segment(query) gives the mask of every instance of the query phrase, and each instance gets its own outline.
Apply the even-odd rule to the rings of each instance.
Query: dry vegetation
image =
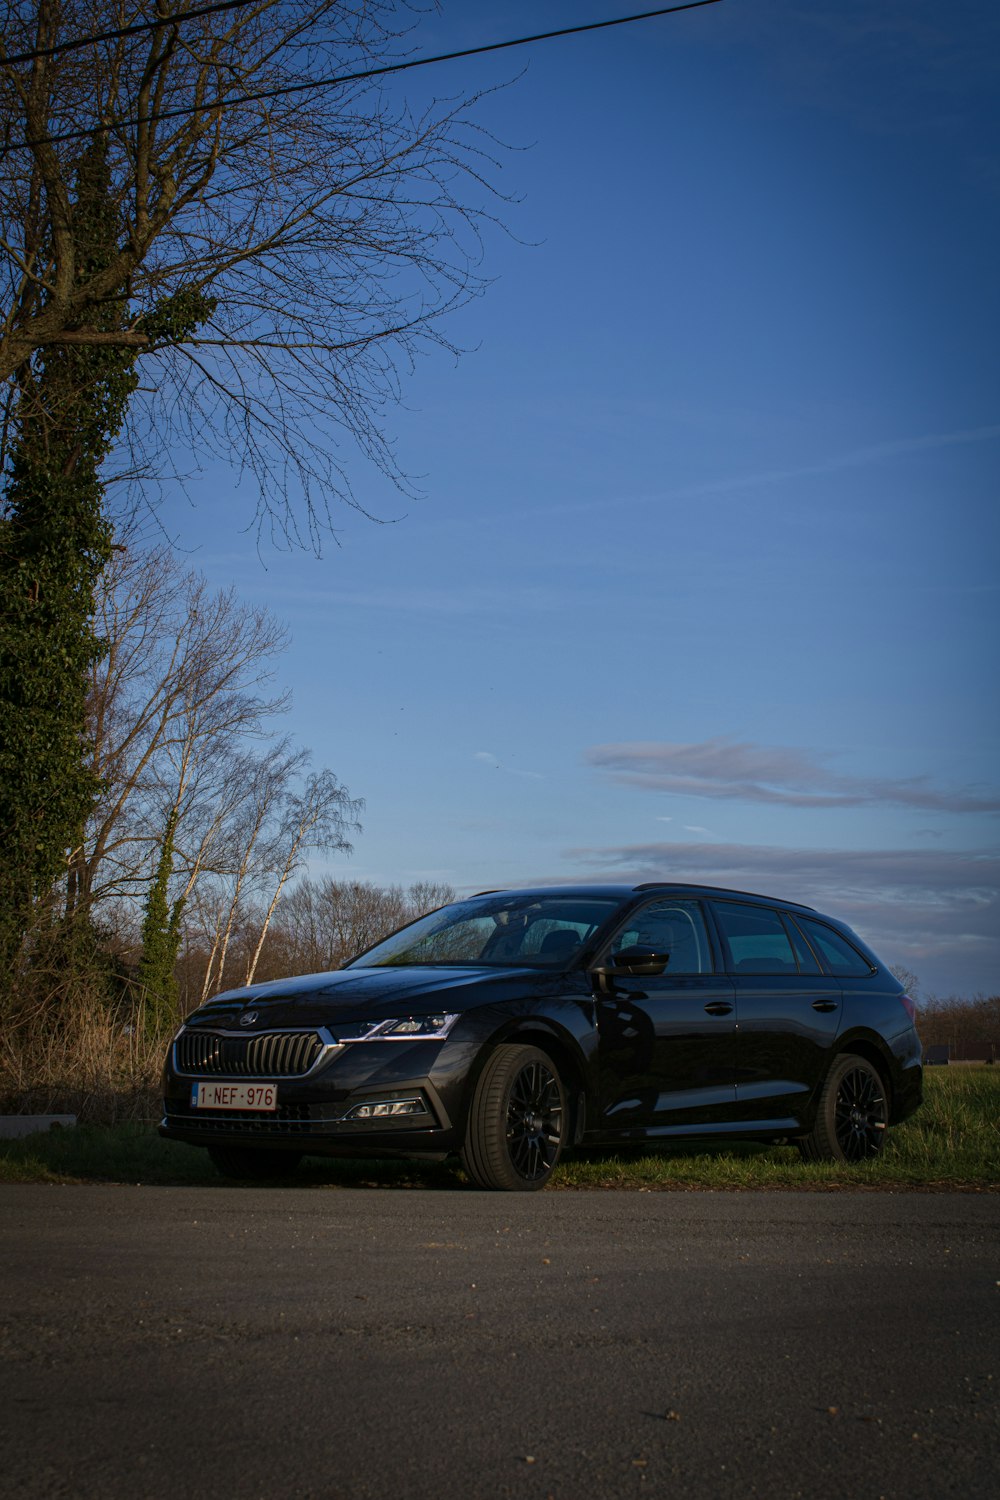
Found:
[[[947,1044],[951,1047],[954,1055],[960,1055],[966,1048],[992,1043],[1000,1049],[1000,996],[985,997],[980,996],[970,1000],[953,997],[943,999],[931,998],[920,1004],[917,1017],[918,1028],[924,1047]]]
[[[110,933],[91,951],[92,973],[65,973],[57,942],[46,960],[43,952],[7,1002],[0,1043],[0,1113],[73,1113],[89,1123],[111,1124],[158,1119],[160,1073],[167,1045],[183,1013],[200,1002],[211,955],[206,938],[191,927],[178,966],[178,1013],[164,1018],[159,1009],[149,1010],[137,972],[137,952],[129,946],[127,932]],[[258,966],[257,979],[334,969],[389,931],[454,895],[448,887],[419,884],[408,889],[306,878],[293,887],[270,927]],[[233,972],[236,977],[259,938],[259,913],[251,909],[233,936]]]

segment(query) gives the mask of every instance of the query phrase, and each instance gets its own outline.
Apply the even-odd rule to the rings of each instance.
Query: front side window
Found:
[[[666,977],[711,973],[713,969],[711,948],[700,903],[694,901],[670,899],[653,902],[632,915],[626,928],[614,938],[611,956],[624,949],[638,947],[668,956]]]
[[[452,904],[429,914],[380,942],[345,967],[475,964],[500,967],[515,964],[563,969],[572,965],[598,928],[612,917],[619,903],[609,898],[537,895],[529,897],[497,893]]]
[[[775,975],[798,973],[798,967],[789,937],[778,913],[770,909],[737,902],[714,902],[714,909],[729,949],[732,972]]]

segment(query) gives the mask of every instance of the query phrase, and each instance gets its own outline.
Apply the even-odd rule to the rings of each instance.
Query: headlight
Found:
[[[370,1024],[363,1023],[349,1024],[344,1030],[334,1027],[339,1043],[381,1041],[438,1040],[445,1038],[459,1018],[458,1014],[443,1014],[389,1019]]]

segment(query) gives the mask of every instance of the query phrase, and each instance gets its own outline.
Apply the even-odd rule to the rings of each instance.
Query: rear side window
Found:
[[[798,973],[798,967],[790,939],[779,914],[773,910],[742,903],[719,902],[713,906],[729,948],[732,972],[776,975]]]
[[[825,925],[796,915],[796,921],[813,947],[822,957],[833,975],[843,977],[867,976],[873,972],[871,964],[840,934]]]

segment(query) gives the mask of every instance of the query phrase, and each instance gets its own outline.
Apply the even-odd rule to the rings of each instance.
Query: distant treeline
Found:
[[[964,1046],[991,1042],[1000,1043],[1000,996],[985,997],[981,996],[970,1000],[954,997],[942,999],[931,998],[919,1004],[917,1019],[918,1032],[925,1047],[948,1044],[955,1050],[961,1050]]]

